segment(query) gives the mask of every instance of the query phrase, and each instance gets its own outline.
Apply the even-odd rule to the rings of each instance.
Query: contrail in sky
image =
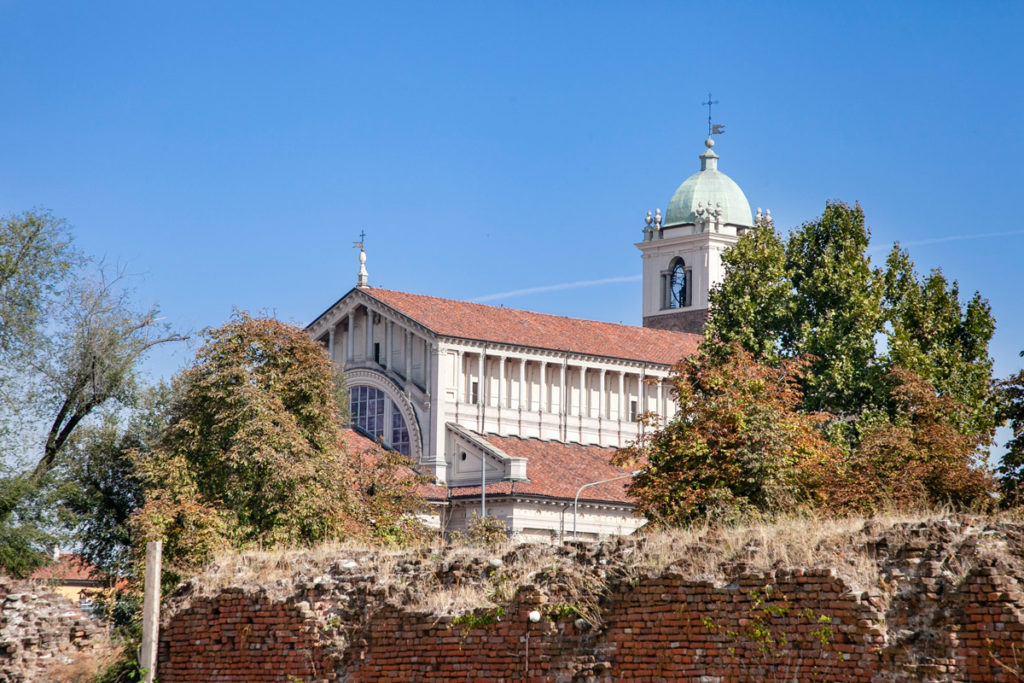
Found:
[[[485,295],[470,300],[479,303],[518,296],[543,293],[547,292],[598,286],[616,283],[641,281],[641,275],[632,275],[591,280],[587,280],[532,287]],[[1024,235],[1024,229],[1010,231],[983,233],[977,233],[940,237],[899,243],[901,247],[919,246],[957,241],[1020,235]],[[869,252],[878,252],[891,248],[879,246],[871,248]]]
[[[586,280],[533,287],[486,295],[470,300],[479,303],[522,295],[542,293],[554,291],[596,286],[616,283],[641,281],[641,275],[613,277],[594,280]]]
[[[998,237],[1020,235],[1024,235],[1024,230],[1014,230],[1010,231],[983,233],[975,233],[933,238],[922,240],[904,242],[900,242],[900,247],[918,246],[935,244],[956,241]],[[884,249],[887,250],[891,247],[885,247],[879,246],[871,249],[872,252],[878,252]]]

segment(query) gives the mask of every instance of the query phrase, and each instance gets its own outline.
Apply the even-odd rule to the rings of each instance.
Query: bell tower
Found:
[[[684,332],[701,333],[708,315],[708,295],[711,288],[723,278],[722,253],[733,245],[741,235],[754,225],[748,201],[738,185],[718,169],[719,156],[713,151],[714,140],[710,133],[705,143],[706,150],[699,156],[701,169],[685,180],[674,192],[663,219],[659,210],[647,213],[642,241],[636,244],[643,258],[642,296],[643,326]],[[709,133],[721,132],[721,127],[709,125]]]

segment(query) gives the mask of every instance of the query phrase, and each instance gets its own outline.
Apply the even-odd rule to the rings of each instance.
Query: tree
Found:
[[[823,410],[841,416],[856,414],[872,403],[878,372],[875,360],[875,338],[883,329],[884,317],[880,306],[882,291],[878,273],[872,269],[866,251],[870,237],[861,208],[830,201],[819,219],[805,223],[791,234],[786,246],[786,268],[792,284],[795,300],[789,325],[782,335],[781,344],[790,357],[813,356],[814,360],[804,381],[805,405],[810,411]]]
[[[349,454],[342,444],[342,415],[337,399],[341,389],[340,377],[323,349],[302,330],[269,318],[252,317],[242,311],[223,327],[204,331],[205,342],[192,365],[175,378],[175,397],[166,431],[151,452],[136,452],[136,466],[145,490],[145,506],[133,517],[139,540],[162,537],[170,567],[183,574],[197,569],[219,549],[311,544],[331,539],[372,537],[376,528],[401,529],[396,518],[368,518],[364,498],[375,493],[357,474],[368,470],[357,454]],[[389,481],[380,480],[380,500],[387,500]],[[384,503],[376,509],[386,516],[399,513]]]
[[[28,213],[0,220],[0,465],[0,535],[6,539],[7,549],[18,547],[19,551],[5,553],[0,563],[7,568],[39,560],[41,545],[49,541],[47,512],[37,512],[42,489],[77,431],[100,409],[132,405],[137,390],[136,369],[143,355],[155,345],[182,338],[161,325],[156,308],[138,313],[123,288],[120,276],[108,278],[101,268],[95,275],[85,268],[89,262],[74,251],[66,224],[45,213]]]
[[[906,251],[895,244],[887,260],[884,303],[887,316],[888,368],[905,368],[931,384],[943,395],[970,409],[959,414],[958,426],[963,433],[991,434],[997,423],[998,403],[992,380],[993,362],[987,351],[995,328],[989,305],[977,292],[964,307],[960,300],[958,282],[948,283],[940,269],[934,269],[923,279],[918,276]]]
[[[748,517],[789,512],[816,504],[821,472],[839,457],[838,449],[829,443],[816,428],[828,415],[803,412],[800,384],[809,361],[784,359],[774,367],[757,362],[751,353],[736,343],[717,353],[706,352],[679,362],[670,380],[678,401],[677,415],[662,428],[646,432],[638,442],[618,452],[616,465],[642,465],[645,471],[634,479],[628,492],[638,501],[638,509],[656,524],[670,526],[686,525],[701,520],[729,521]]]
[[[119,577],[132,571],[133,565],[132,548],[136,545],[129,520],[144,504],[144,488],[134,466],[134,453],[150,453],[167,425],[167,409],[171,403],[170,388],[164,383],[141,393],[138,407],[131,411],[106,411],[101,421],[82,430],[71,443],[56,472],[58,485],[53,498],[61,514],[61,526],[70,529],[83,560],[107,574]]]
[[[4,522],[25,495],[38,487],[55,466],[79,426],[99,408],[112,404],[131,406],[137,392],[136,371],[141,357],[155,345],[183,339],[180,335],[167,333],[166,328],[160,324],[157,309],[153,308],[141,314],[133,311],[127,293],[116,288],[119,278],[108,280],[102,277],[96,281],[82,280],[70,287],[53,319],[56,331],[39,344],[38,351],[27,363],[31,383],[24,395],[24,411],[34,410],[36,415],[49,422],[39,456],[31,466],[11,479],[4,497],[0,499],[0,523]]]
[[[781,346],[782,333],[789,328],[795,302],[792,285],[786,266],[785,245],[769,223],[763,221],[721,256],[728,276],[715,286],[710,294],[712,313],[705,328],[708,338],[723,342],[723,348],[736,341],[757,359],[776,362],[785,351]]]
[[[781,240],[772,225],[763,223],[745,235],[724,256],[725,278],[710,294],[710,323],[706,330],[707,347],[712,350],[721,343],[738,342],[758,359],[770,363],[798,357],[813,358],[802,383],[805,410],[830,412],[834,417],[830,430],[855,448],[860,437],[860,428],[881,412],[894,419],[900,402],[891,394],[893,384],[885,377],[901,367],[932,383],[941,395],[969,408],[958,428],[985,441],[997,422],[988,344],[995,326],[987,303],[977,292],[965,307],[960,301],[957,282],[949,283],[938,269],[922,280],[916,273],[908,254],[896,245],[883,268],[874,268],[867,254],[870,236],[861,208],[830,201],[819,219],[805,223]]]
[[[904,369],[896,369],[886,377],[893,384],[892,395],[897,405],[895,418],[888,420],[877,420],[867,427],[856,451],[828,476],[829,505],[834,511],[870,513],[886,506],[902,509],[913,509],[939,504],[948,504],[960,509],[991,507],[996,486],[979,448],[979,443],[986,445],[985,435],[965,434],[960,427],[968,410],[949,396],[940,396],[931,383]]]
[[[0,219],[0,360],[10,363],[16,354],[28,351],[41,334],[41,327],[47,316],[47,307],[73,268],[82,260],[71,248],[71,239],[66,223],[45,212],[28,212]]]
[[[1001,405],[1000,420],[1009,424],[1012,431],[1012,438],[1006,445],[1007,450],[998,469],[1004,501],[1007,506],[1019,506],[1024,504],[1024,370],[1020,370],[1000,383],[999,388],[1002,400]],[[1024,356],[1024,351],[1019,355]]]

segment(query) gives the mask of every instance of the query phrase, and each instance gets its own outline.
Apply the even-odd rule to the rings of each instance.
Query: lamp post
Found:
[[[634,478],[644,473],[644,470],[637,470],[630,473],[582,485],[578,490],[574,499],[574,505],[573,532],[572,536],[575,541],[577,537],[578,500],[581,492],[586,488],[626,478]]]

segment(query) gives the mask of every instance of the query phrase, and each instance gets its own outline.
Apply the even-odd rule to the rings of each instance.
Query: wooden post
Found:
[[[144,603],[142,639],[139,664],[140,670],[144,672],[142,680],[145,683],[153,683],[155,676],[159,621],[161,574],[162,548],[162,541],[152,541],[147,543],[146,550],[146,563],[144,581]]]

